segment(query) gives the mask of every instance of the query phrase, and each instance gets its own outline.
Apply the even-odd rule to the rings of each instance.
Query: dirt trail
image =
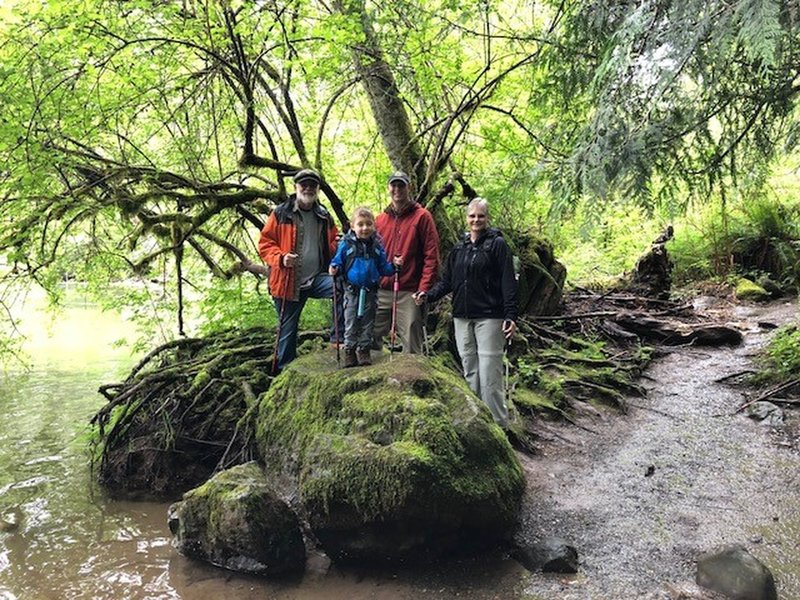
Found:
[[[757,324],[761,321],[783,324],[797,318],[796,303],[780,303],[762,307],[738,307],[732,315],[745,334],[744,344],[736,348],[681,348],[654,362],[644,375],[647,398],[632,398],[629,415],[622,417],[588,409],[579,422],[597,433],[567,426],[554,428],[540,455],[521,459],[531,481],[520,537],[533,542],[548,536],[560,537],[577,547],[581,561],[580,573],[574,576],[531,574],[522,597],[546,600],[610,600],[678,598],[680,590],[700,595],[693,585],[696,555],[722,544],[742,543],[774,572],[781,599],[800,599],[800,455],[796,450],[797,438],[791,427],[774,430],[741,414],[731,415],[745,399],[740,389],[714,382],[721,377],[752,367],[753,354],[769,335]],[[786,410],[790,425],[798,419],[797,410]]]

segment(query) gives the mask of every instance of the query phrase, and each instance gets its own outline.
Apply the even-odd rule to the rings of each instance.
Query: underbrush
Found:
[[[800,374],[800,328],[796,325],[791,325],[779,329],[769,343],[760,358],[762,370],[754,377],[754,383],[763,385],[768,384],[779,384],[797,378]]]
[[[198,311],[197,321],[200,334],[207,335],[227,330],[231,328],[245,329],[255,327],[265,327],[273,331],[277,326],[278,315],[273,298],[269,293],[266,282],[256,280],[249,276],[230,280],[214,279]],[[321,331],[331,327],[331,301],[324,299],[309,299],[301,315],[299,330],[304,331],[314,330]]]
[[[638,258],[647,252],[653,240],[668,223],[673,223],[675,235],[666,247],[673,264],[672,277],[675,286],[686,287],[698,281],[722,281],[743,277],[756,281],[767,277],[786,293],[795,293],[800,287],[800,204],[790,193],[784,196],[766,195],[743,199],[723,205],[718,199],[689,209],[685,216],[672,219],[667,214],[645,213],[638,209],[615,209],[591,226],[583,229],[574,224],[566,224],[556,237],[557,256],[568,268],[568,279],[571,285],[599,289],[615,285],[623,275],[634,268]]]
[[[675,240],[670,245],[670,252],[675,265],[674,276],[676,281],[684,284],[692,281],[736,275],[756,280],[767,275],[786,291],[796,291],[800,278],[800,207],[796,204],[773,197],[761,197],[748,202],[743,202],[725,212],[716,206],[686,217],[683,223],[677,224]]]
[[[568,272],[568,282],[574,286],[586,286],[594,289],[613,286],[624,273],[633,267],[640,256],[646,252],[652,241],[663,228],[663,221],[648,215],[638,207],[616,205],[605,211],[601,216],[593,215],[588,207],[580,208],[572,219],[559,225],[558,231],[553,233],[553,237],[557,258],[566,265]]]

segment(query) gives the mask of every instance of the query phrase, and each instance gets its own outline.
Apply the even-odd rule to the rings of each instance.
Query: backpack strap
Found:
[[[356,258],[356,249],[355,244],[351,244],[349,240],[346,243],[345,255],[343,265],[343,274],[346,278]]]

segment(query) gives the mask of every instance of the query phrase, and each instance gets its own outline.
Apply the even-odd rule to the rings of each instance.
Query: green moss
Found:
[[[569,399],[593,402],[597,401],[624,408],[624,393],[642,393],[633,382],[642,367],[650,358],[651,350],[641,346],[635,355],[623,361],[610,358],[601,341],[572,337],[566,341],[566,347],[556,345],[542,349],[535,349],[516,359],[516,379],[514,403],[525,413],[546,408],[562,412]]]
[[[744,278],[740,278],[737,283],[735,292],[737,299],[743,300],[760,301],[764,301],[770,299],[770,294],[765,289],[748,279]]]
[[[227,530],[226,523],[230,518],[232,510],[247,516],[247,520],[256,530],[261,524],[274,523],[275,511],[265,511],[265,506],[270,507],[269,503],[265,504],[264,497],[272,493],[260,468],[254,463],[246,463],[221,472],[199,487],[184,494],[184,508],[204,513],[198,522],[208,527],[208,531],[217,536],[230,536],[231,532]]]
[[[342,524],[357,521],[383,521],[412,518],[487,519],[480,511],[491,510],[507,525],[514,521],[524,485],[522,470],[503,432],[493,422],[487,408],[468,389],[462,378],[422,357],[403,355],[365,369],[336,369],[327,352],[296,359],[261,397],[256,434],[261,455],[269,468],[289,474],[297,479],[303,501],[310,513]]]
[[[519,387],[514,390],[513,402],[518,406],[529,411],[541,409],[549,409],[556,410],[557,408],[551,397],[538,390],[535,390]]]
[[[304,356],[309,354],[318,353],[326,349],[328,344],[323,337],[318,336],[304,341],[298,346],[297,351],[298,356]],[[305,317],[305,310],[304,315]]]
[[[212,378],[208,370],[209,369],[201,369],[196,375],[193,380],[191,386],[190,391],[194,391],[196,392],[200,390],[204,387],[210,382]]]
[[[218,473],[204,484],[185,494],[182,502],[176,505],[178,546],[184,553],[226,567],[239,569],[246,565],[245,570],[267,574],[278,573],[299,568],[304,560],[305,550],[298,522],[288,506],[274,493],[258,464],[251,462]]]
[[[366,521],[382,518],[397,513],[399,507],[405,506],[413,488],[409,473],[414,472],[418,477],[423,471],[432,484],[432,455],[425,449],[415,444],[403,443],[380,446],[358,436],[344,436],[334,437],[322,435],[316,437],[314,445],[308,448],[308,454],[300,477],[301,485],[300,491],[310,512],[316,515],[329,515],[335,511],[351,513]],[[423,510],[425,506],[415,503],[414,509]]]

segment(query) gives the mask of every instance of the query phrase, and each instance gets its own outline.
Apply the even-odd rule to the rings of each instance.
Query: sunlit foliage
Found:
[[[358,203],[384,205],[386,172],[401,165],[413,172],[419,198],[444,220],[472,192],[491,198],[498,223],[511,231],[551,232],[554,221],[580,214],[589,224],[612,224],[631,202],[645,211],[678,214],[693,201],[715,201],[726,216],[733,198],[757,198],[775,158],[797,146],[798,7],[795,2],[760,0],[565,2],[518,0],[510,2],[402,2],[283,0],[222,2],[131,0],[16,2],[0,11],[0,240],[5,282],[32,279],[54,292],[62,278],[86,280],[99,292],[112,281],[133,278],[142,286],[161,285],[161,299],[173,307],[217,296],[208,278],[264,277],[252,242],[267,212],[287,194],[287,177],[300,167],[315,167],[324,175],[323,199],[344,225],[348,207]],[[236,300],[268,307],[268,298],[232,295]],[[253,283],[254,294],[267,292]]]

